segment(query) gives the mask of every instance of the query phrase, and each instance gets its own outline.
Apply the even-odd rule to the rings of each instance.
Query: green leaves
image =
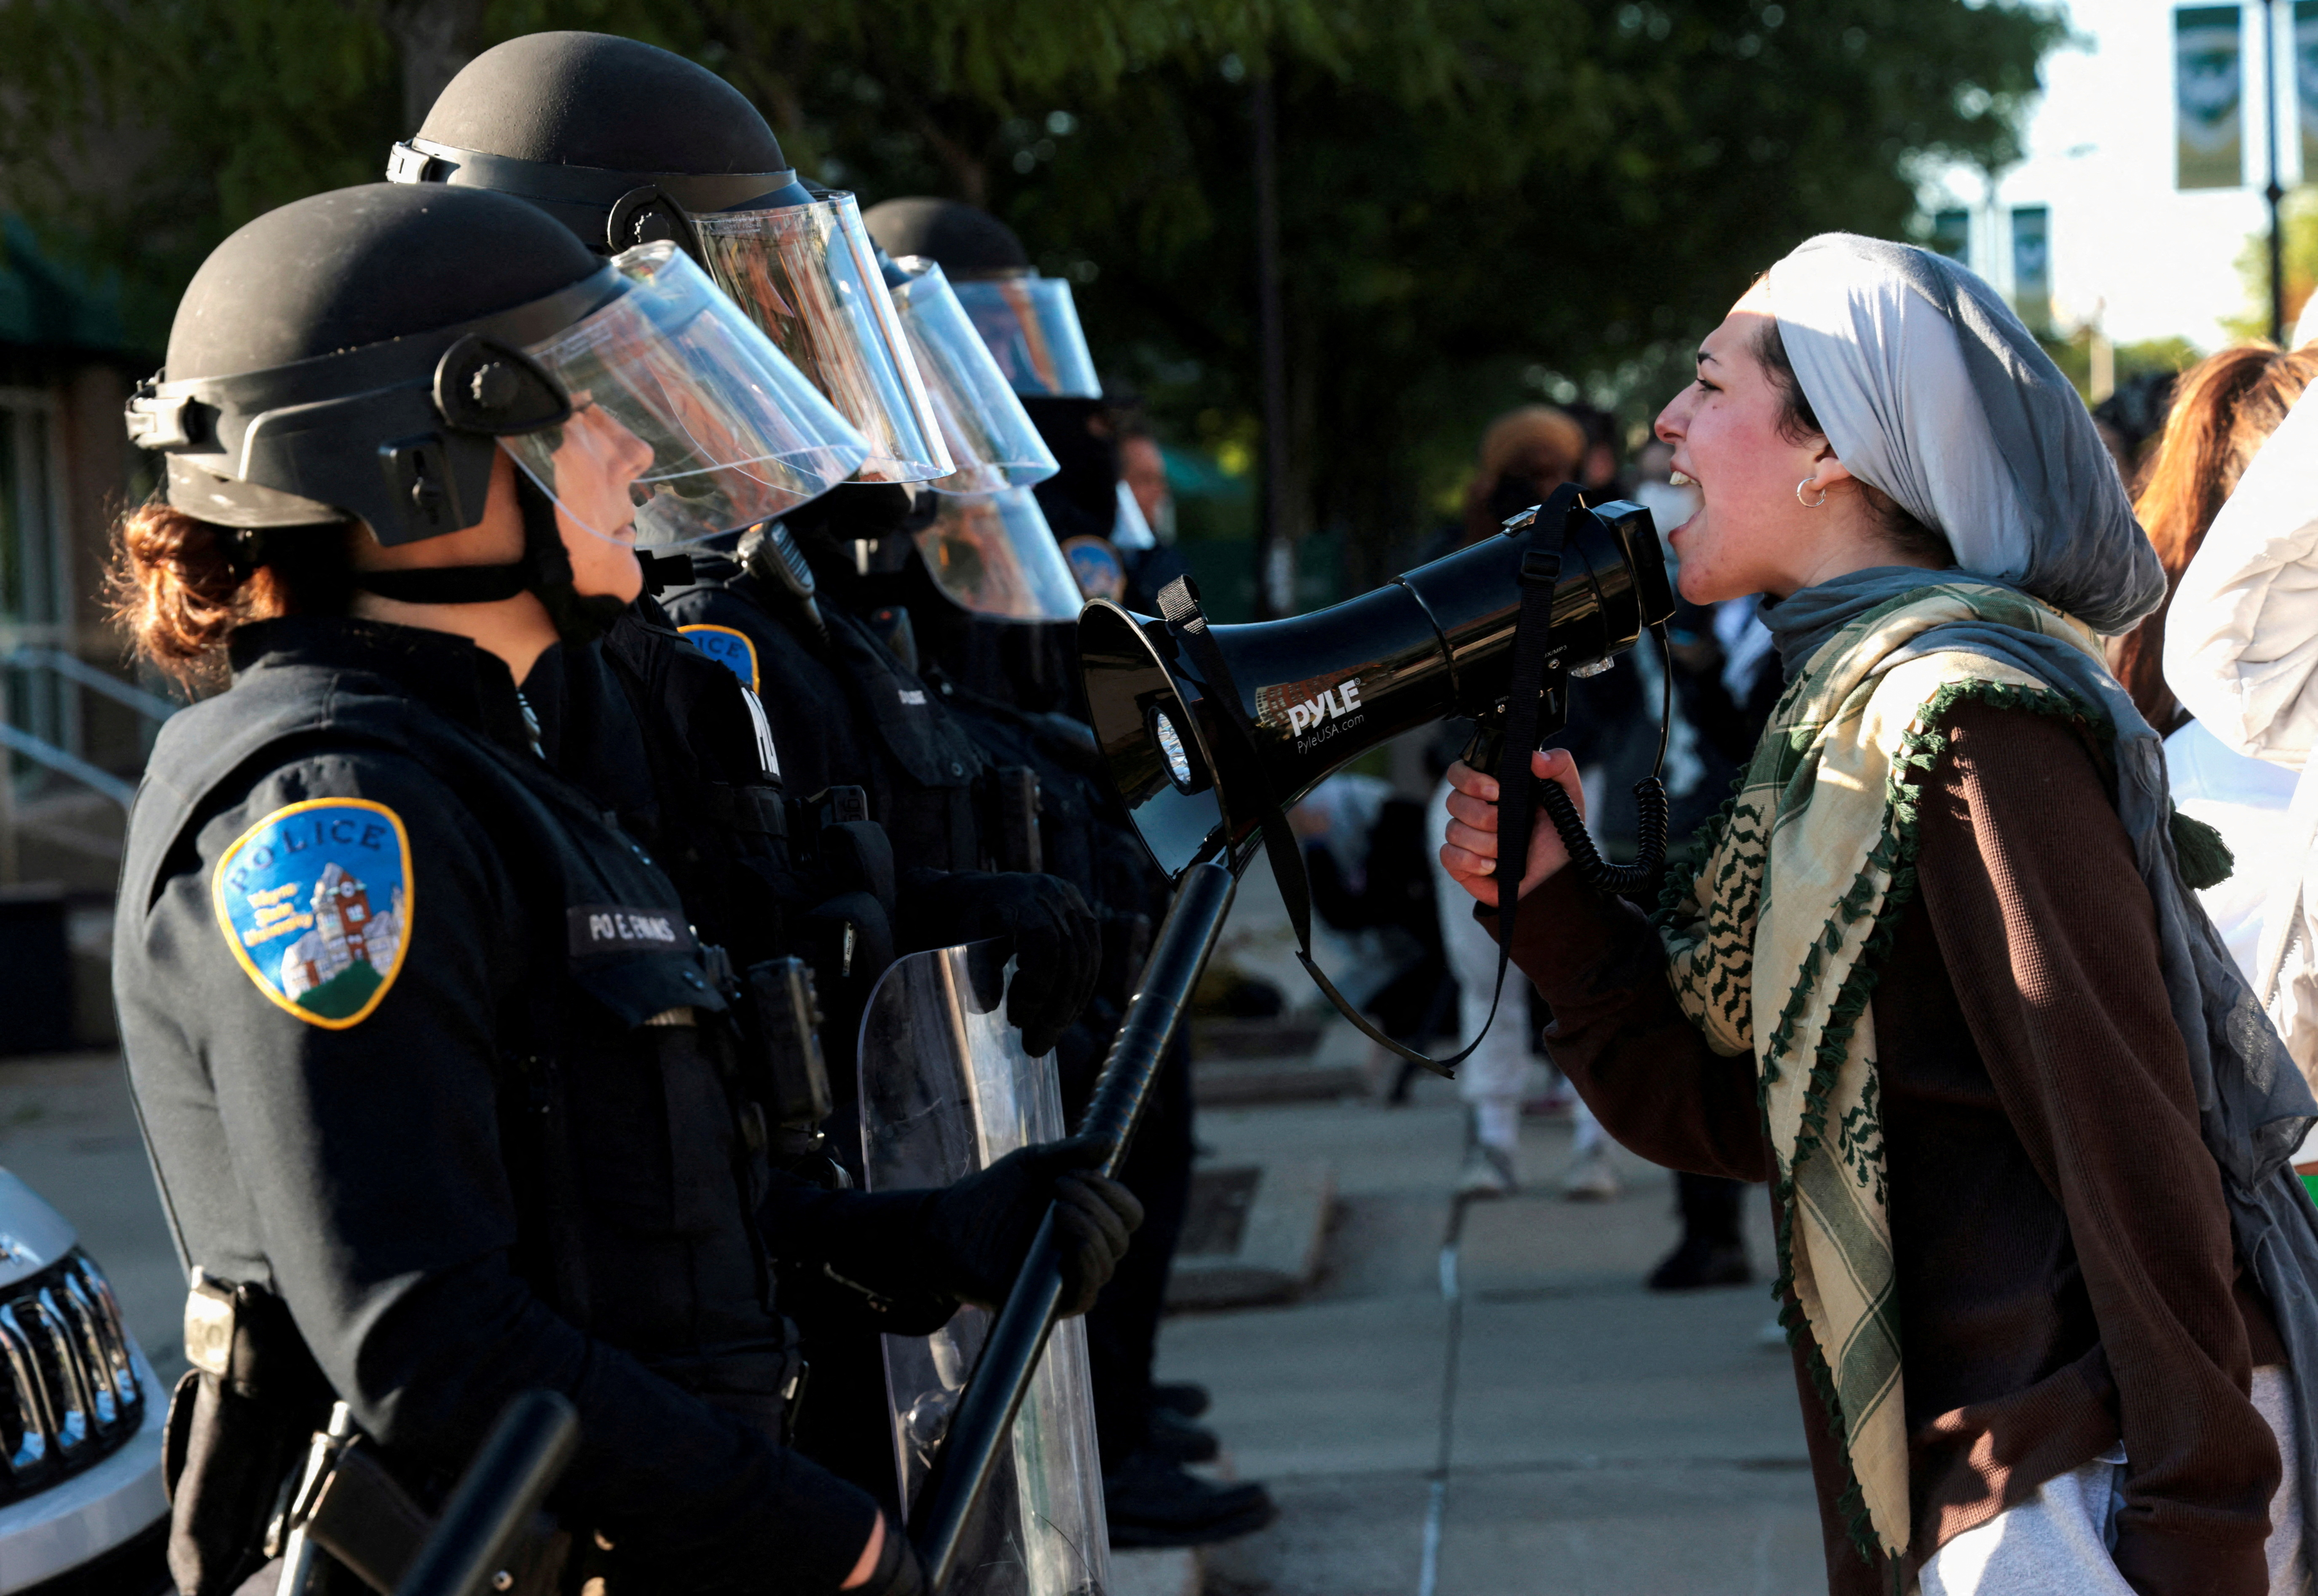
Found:
[[[1809,234],[1835,228],[1900,236],[1914,218],[1909,160],[1929,152],[1999,166],[2017,154],[2017,116],[2062,25],[2040,11],[1962,0],[0,0],[0,205],[36,220],[51,248],[122,272],[155,343],[184,279],[220,237],[265,209],[315,190],[377,177],[388,147],[459,58],[503,38],[551,26],[623,32],[687,54],[726,76],[760,105],[804,174],[876,199],[931,192],[983,202],[1016,226],[1044,270],[1073,276],[1100,362],[1145,391],[1175,436],[1244,435],[1257,404],[1251,89],[1268,72],[1276,99],[1295,476],[1303,525],[1350,533],[1356,584],[1378,577],[1424,529],[1425,507],[1452,492],[1486,418],[1566,372],[1641,421],[1679,378],[1680,357],[1758,271]]]

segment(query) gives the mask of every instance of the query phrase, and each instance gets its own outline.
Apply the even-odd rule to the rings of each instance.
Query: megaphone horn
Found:
[[[1262,845],[1265,814],[1295,804],[1329,775],[1401,733],[1454,715],[1504,724],[1525,579],[1550,581],[1551,599],[1535,736],[1550,735],[1566,722],[1565,677],[1594,674],[1671,615],[1674,601],[1650,513],[1626,500],[1589,507],[1569,487],[1478,544],[1402,575],[1369,593],[1311,614],[1255,624],[1208,626],[1187,578],[1170,587],[1164,619],[1136,614],[1103,599],[1083,611],[1078,639],[1090,715],[1112,783],[1155,864],[1172,879],[1198,860],[1222,857],[1237,873]]]

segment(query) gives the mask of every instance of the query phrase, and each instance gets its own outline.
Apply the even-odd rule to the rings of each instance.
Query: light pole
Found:
[[[2270,313],[2269,336],[2273,345],[2283,346],[2286,331],[2286,313],[2280,209],[2284,191],[2279,182],[2278,139],[2277,122],[2277,52],[2276,0],[2262,0],[2265,125],[2269,181],[2264,191],[2269,214],[2268,257]]]

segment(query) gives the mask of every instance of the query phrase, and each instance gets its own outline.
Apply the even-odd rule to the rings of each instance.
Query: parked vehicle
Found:
[[[38,1596],[158,1596],[173,1589],[164,1563],[168,1513],[162,1484],[162,1449],[168,1394],[129,1332],[103,1273],[79,1246],[73,1226],[21,1179],[0,1169],[0,1592]]]

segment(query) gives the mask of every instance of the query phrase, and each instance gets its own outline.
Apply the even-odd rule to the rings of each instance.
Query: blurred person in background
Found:
[[[2200,900],[2250,981],[2253,981],[2267,878],[2256,861],[2278,858],[2286,844],[2286,812],[2296,779],[2291,767],[2235,751],[2190,714],[2166,685],[2162,668],[2172,594],[2245,470],[2318,372],[2318,353],[2284,354],[2266,343],[2247,343],[2218,353],[2179,375],[2171,408],[2136,501],[2136,513],[2166,569],[2168,604],[2110,645],[2111,666],[2145,719],[2164,739],[2170,785],[2177,808],[2219,830],[2239,866],[2225,879],[2199,892]]]
[[[1133,421],[1123,424],[1119,448],[1122,477],[1156,541],[1163,545],[1172,545],[1176,540],[1175,512],[1163,449],[1138,409]]]
[[[1467,1197],[1498,1197],[1518,1190],[1519,1126],[1531,1066],[1526,982],[1509,970],[1506,993],[1478,1051],[1460,1067],[1456,1081],[1468,1111],[1467,1142],[1456,1190]],[[1533,403],[1501,415],[1483,432],[1477,470],[1465,492],[1460,548],[1500,533],[1505,520],[1542,501],[1584,468],[1593,444],[1583,426],[1562,408]],[[1426,809],[1427,838],[1443,955],[1458,985],[1459,1048],[1470,1045],[1490,1018],[1499,964],[1495,939],[1475,921],[1439,860],[1447,820],[1444,784]],[[1644,710],[1635,672],[1619,670],[1572,684],[1571,736],[1586,743],[1576,752],[1583,768],[1598,768],[1601,746],[1655,737],[1630,731]],[[1564,1194],[1577,1200],[1607,1200],[1620,1192],[1602,1128],[1583,1101],[1573,1101],[1574,1157],[1563,1178]],[[1444,731],[1444,738],[1461,740],[1472,729],[1468,723]]]
[[[1590,404],[1572,403],[1563,408],[1578,425],[1586,435],[1586,447],[1571,480],[1576,480],[1593,501],[1617,496],[1622,474],[1620,428],[1613,414]]]
[[[1159,591],[1177,577],[1190,573],[1189,562],[1176,547],[1175,509],[1167,478],[1164,457],[1141,395],[1130,389],[1106,384],[1106,424],[1116,436],[1119,476],[1115,491],[1119,506],[1110,539],[1118,551],[1126,580],[1119,602],[1139,614],[1157,614]]]
[[[1589,445],[1584,427],[1564,410],[1550,406],[1532,403],[1506,412],[1491,422],[1480,440],[1478,466],[1463,494],[1462,536],[1453,546],[1434,550],[1433,558],[1477,542],[1501,531],[1505,521],[1538,504],[1563,482],[1576,480]]]
[[[1431,1048],[1453,1011],[1458,986],[1445,964],[1431,868],[1427,857],[1425,802],[1396,794],[1389,782],[1347,771],[1330,776],[1289,812],[1289,820],[1303,846],[1314,910],[1330,928],[1362,940],[1362,955],[1340,986],[1389,1037],[1421,1051]]]
[[[1699,773],[1669,814],[1670,870],[1679,868],[1687,843],[1728,793],[1758,736],[1782,684],[1769,633],[1757,618],[1753,596],[1703,605],[1678,597],[1668,636],[1675,673],[1676,710]],[[1668,1292],[1747,1284],[1754,1278],[1741,1226],[1746,1181],[1677,1170],[1672,1175],[1682,1235],[1646,1278],[1649,1290]],[[1671,576],[1678,578],[1680,561],[1667,534],[1691,519],[1700,507],[1698,490],[1685,477],[1677,482],[1672,444],[1654,437],[1636,453],[1631,497],[1651,511]],[[1655,904],[1655,885],[1644,901]]]
[[[2121,382],[2113,393],[2092,408],[2096,429],[2129,490],[2136,489],[2156,441],[2163,431],[2178,376],[2173,372],[2143,372]]]
[[[1629,497],[1650,511],[1670,570],[1678,561],[1667,540],[1667,532],[1688,520],[1698,506],[1694,487],[1673,482],[1673,448],[1661,440],[1653,439],[1636,453],[1634,480]]]

